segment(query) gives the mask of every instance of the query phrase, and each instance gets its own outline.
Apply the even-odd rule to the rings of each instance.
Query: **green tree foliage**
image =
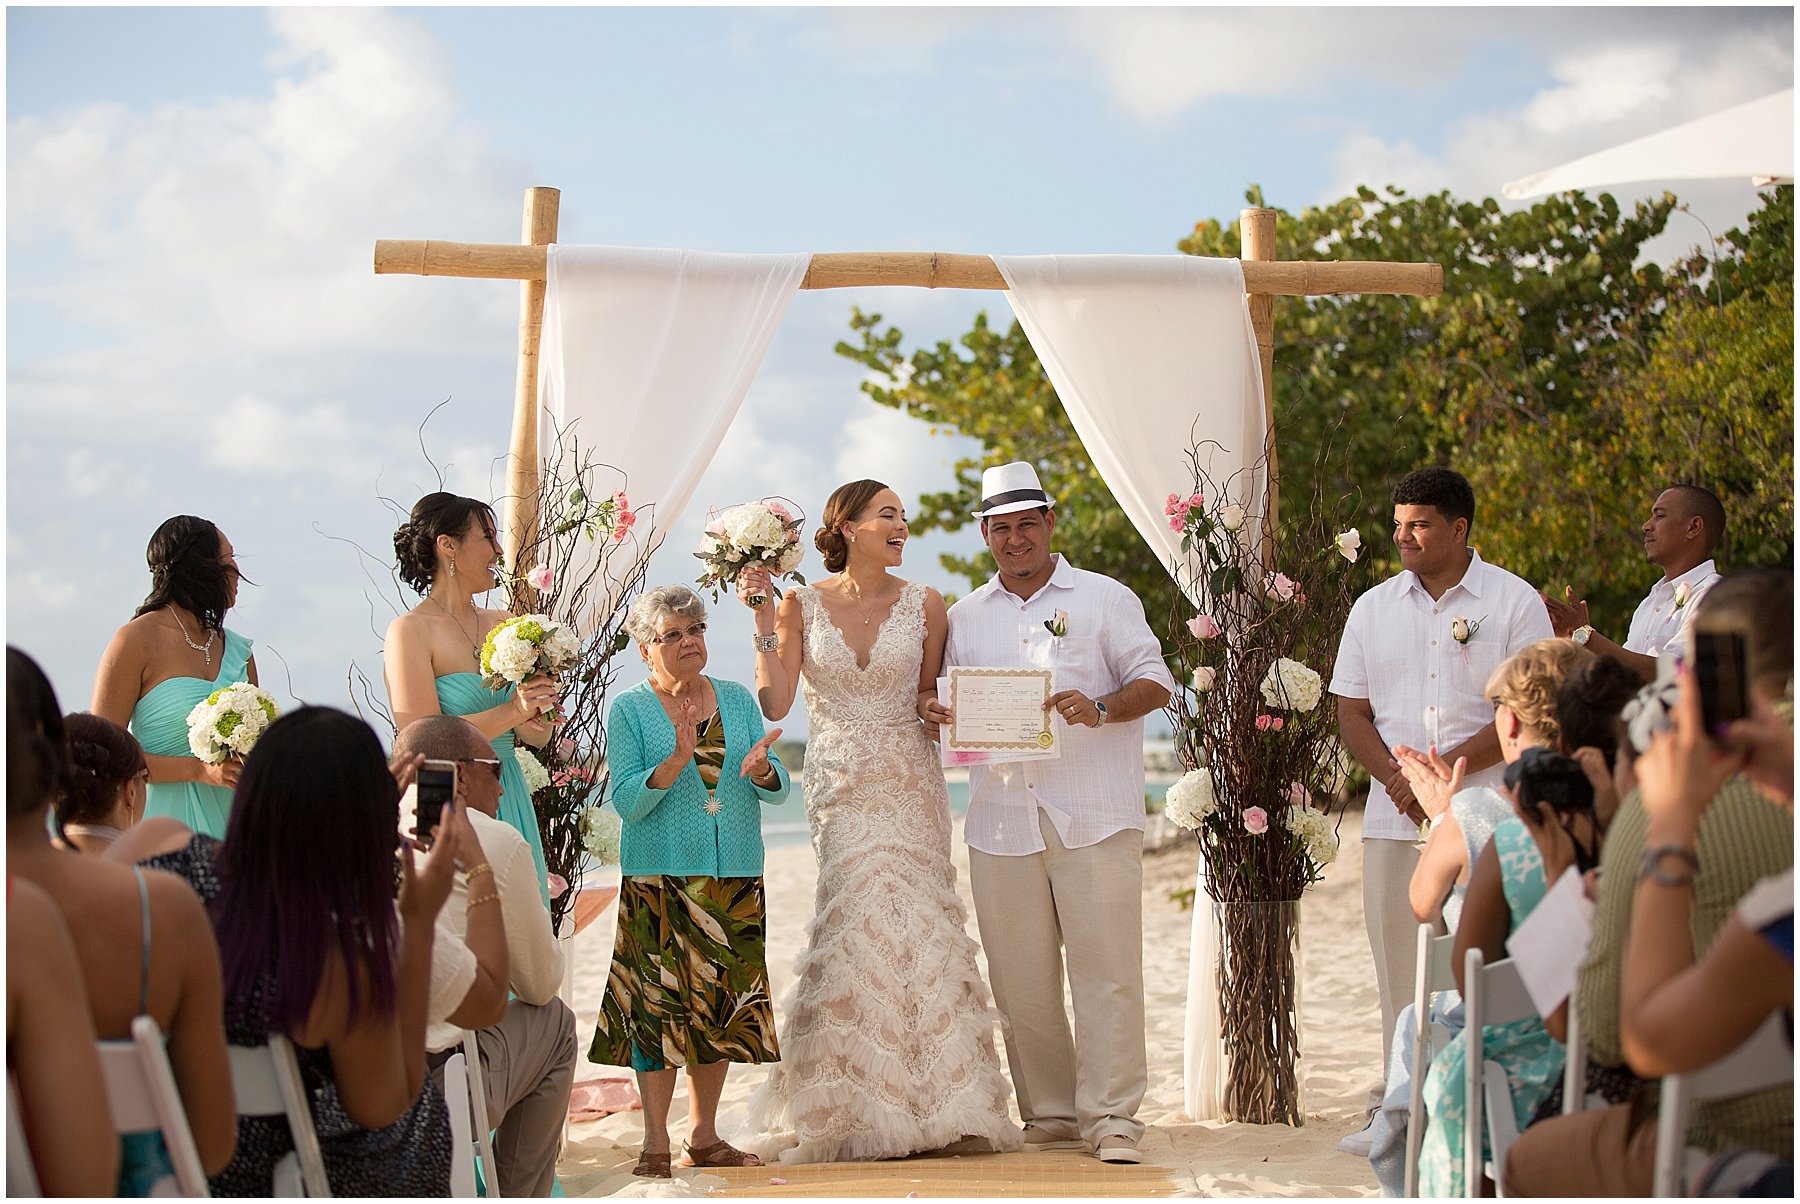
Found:
[[[1717,264],[1703,254],[1666,268],[1642,260],[1644,244],[1661,233],[1677,202],[1670,194],[1624,213],[1612,197],[1565,194],[1510,213],[1493,200],[1459,201],[1446,193],[1414,198],[1392,187],[1279,218],[1282,258],[1437,261],[1446,271],[1442,297],[1283,298],[1275,307],[1277,442],[1284,497],[1355,498],[1359,526],[1383,570],[1391,483],[1413,466],[1447,462],[1469,475],[1480,499],[1474,540],[1486,556],[1541,585],[1570,583],[1592,602],[1597,622],[1617,634],[1655,573],[1643,560],[1635,534],[1657,490],[1673,480],[1695,480],[1720,492],[1736,527],[1729,564],[1792,563],[1793,189],[1775,189],[1745,230],[1726,235]],[[983,441],[986,461],[1029,459],[1060,499],[1058,542],[1077,564],[1117,576],[1139,590],[1153,616],[1169,583],[1098,479],[1017,323],[1001,336],[981,316],[963,337],[905,354],[902,332],[859,310],[850,321],[858,341],[836,349],[887,378],[864,388],[879,403]],[[957,490],[920,498],[918,528],[958,530],[974,507],[982,460],[957,464]],[[1229,257],[1240,253],[1237,226],[1205,219],[1177,245],[1188,254]],[[945,566],[978,582],[992,573],[987,559],[946,556]]]

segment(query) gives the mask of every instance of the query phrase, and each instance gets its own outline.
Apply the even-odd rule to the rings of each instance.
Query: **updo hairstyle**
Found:
[[[1557,690],[1560,683],[1578,666],[1594,658],[1593,653],[1565,637],[1536,641],[1501,664],[1490,677],[1485,692],[1488,698],[1506,706],[1549,747],[1556,748],[1561,733],[1557,710]]]
[[[1635,671],[1614,659],[1598,656],[1574,667],[1556,688],[1555,703],[1562,744],[1570,753],[1582,747],[1595,747],[1612,764],[1625,732],[1621,714],[1626,704],[1634,698],[1644,683]]]
[[[682,584],[670,584],[647,589],[634,601],[623,623],[625,631],[640,645],[647,645],[655,640],[662,622],[671,615],[697,623],[706,622],[707,612],[703,601],[691,588]]]
[[[409,520],[396,529],[393,539],[400,579],[421,596],[429,591],[438,570],[436,540],[441,534],[459,540],[469,531],[472,522],[478,519],[490,538],[498,530],[492,507],[478,500],[440,491],[424,496],[414,505]]]
[[[152,578],[152,591],[134,613],[134,618],[175,603],[196,615],[203,629],[221,630],[231,591],[231,576],[237,572],[221,563],[222,543],[217,525],[197,516],[181,515],[166,519],[153,533],[145,554]]]
[[[830,495],[823,512],[821,524],[814,537],[815,548],[823,555],[825,568],[832,573],[843,572],[848,560],[848,541],[841,530],[844,524],[854,521],[876,496],[890,487],[873,479],[860,479],[840,486]]]
[[[125,729],[104,717],[79,711],[64,717],[66,776],[62,797],[57,801],[56,814],[58,824],[91,824],[103,822],[113,811],[120,788],[147,768],[145,758],[137,740]]]

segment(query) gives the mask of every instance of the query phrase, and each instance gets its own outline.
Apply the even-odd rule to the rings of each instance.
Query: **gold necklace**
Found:
[[[862,619],[863,625],[868,626],[871,621],[868,611],[863,608],[859,594],[851,594],[847,587],[842,591],[852,602]]]
[[[174,606],[170,605],[167,609],[175,621],[184,641],[190,649],[203,652],[205,666],[210,670],[210,657],[216,633],[213,629],[206,628],[207,638],[204,645],[194,643],[187,633],[180,617]]]
[[[455,614],[434,594],[427,594],[428,598],[433,601],[446,616],[452,618],[462,634],[470,640],[470,647],[473,656],[479,667],[481,657],[481,644]]]

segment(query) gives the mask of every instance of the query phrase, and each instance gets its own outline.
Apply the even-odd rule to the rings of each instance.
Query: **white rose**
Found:
[[[1347,561],[1354,563],[1360,554],[1361,542],[1360,532],[1353,528],[1337,535],[1335,539],[1335,548]]]
[[[1185,829],[1198,831],[1205,819],[1217,809],[1218,804],[1209,769],[1198,768],[1188,772],[1167,790],[1163,811],[1170,820]]]
[[[1208,693],[1214,688],[1217,670],[1210,666],[1200,666],[1193,673],[1193,687],[1197,693]]]
[[[782,574],[791,573],[797,569],[804,559],[804,547],[797,541],[782,552],[777,565],[777,571]]]
[[[1237,532],[1244,526],[1246,519],[1246,513],[1242,505],[1232,504],[1223,508],[1219,515],[1219,525],[1228,532]]]
[[[1311,712],[1318,704],[1323,694],[1323,682],[1319,675],[1299,662],[1288,658],[1279,658],[1270,667],[1260,686],[1262,697],[1268,706],[1298,713]]]

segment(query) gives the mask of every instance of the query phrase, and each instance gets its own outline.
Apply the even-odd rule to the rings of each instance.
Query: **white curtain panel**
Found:
[[[1010,289],[1009,299],[1099,474],[1160,562],[1171,569],[1181,562],[1180,535],[1170,529],[1164,506],[1170,492],[1187,496],[1192,486],[1188,449],[1199,446],[1202,466],[1252,515],[1262,514],[1265,473],[1256,468],[1265,440],[1262,381],[1239,261],[1178,256],[1047,256],[994,258]],[[1223,1069],[1216,970],[1218,932],[1204,883],[1198,879],[1191,939],[1184,1059],[1185,1107],[1196,1122],[1219,1117]]]
[[[595,491],[625,488],[633,508],[644,507],[630,538],[647,544],[673,529],[719,448],[807,269],[811,254],[760,255],[703,253],[683,250],[551,245],[547,259],[547,286],[540,355],[540,449],[548,455],[559,428],[623,473],[625,479],[593,482]],[[610,610],[619,583],[595,592],[587,619]]]
[[[1180,535],[1170,530],[1165,508],[1168,493],[1189,494],[1192,479],[1187,450],[1211,439],[1219,446],[1202,449],[1202,464],[1220,484],[1237,472],[1232,499],[1259,515],[1264,477],[1251,469],[1261,457],[1264,438],[1261,374],[1238,260],[1173,256],[993,256],[1010,289],[1009,300],[1098,472],[1158,560],[1167,568],[1179,558]]]

